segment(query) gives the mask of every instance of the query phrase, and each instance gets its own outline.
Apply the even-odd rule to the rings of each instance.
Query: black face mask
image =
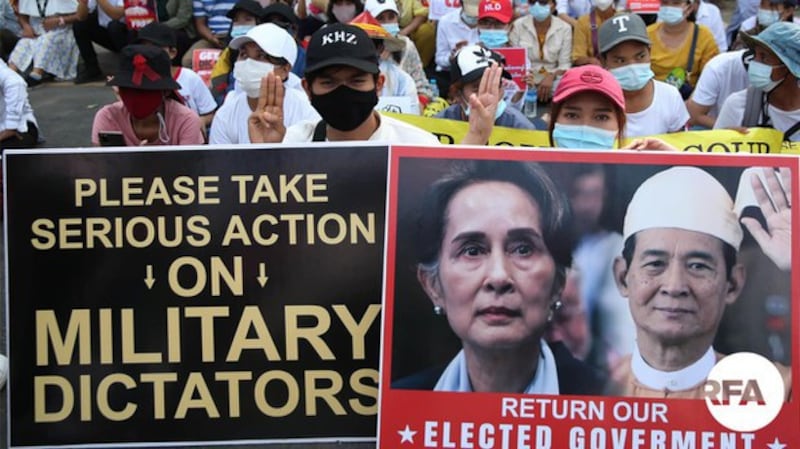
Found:
[[[366,91],[366,92],[353,89],[345,85],[341,85],[327,94],[319,95],[311,94],[311,103],[326,123],[336,130],[345,131],[350,131],[358,127],[369,117],[378,101],[377,90]]]

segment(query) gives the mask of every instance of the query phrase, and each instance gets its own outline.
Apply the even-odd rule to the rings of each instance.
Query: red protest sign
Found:
[[[509,48],[496,48],[492,51],[502,54],[506,61],[505,70],[511,74],[513,80],[519,87],[523,91],[527,89],[527,84],[525,80],[527,72],[527,50],[524,48]]]

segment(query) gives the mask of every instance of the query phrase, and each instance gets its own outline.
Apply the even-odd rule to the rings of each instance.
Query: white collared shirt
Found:
[[[705,354],[697,361],[686,367],[676,371],[669,372],[656,369],[650,366],[642,357],[638,349],[638,345],[634,345],[631,361],[631,368],[635,377],[642,385],[655,390],[661,390],[678,391],[692,388],[705,381],[709,373],[716,363],[716,357],[713,348],[709,347]]]

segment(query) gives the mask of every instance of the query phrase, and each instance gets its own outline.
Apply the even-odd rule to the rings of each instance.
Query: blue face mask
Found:
[[[570,149],[596,149],[609,150],[613,148],[617,135],[615,131],[606,130],[586,125],[580,125],[562,124],[556,123],[553,132],[553,140],[556,147]]]
[[[658,20],[670,25],[674,25],[680,23],[684,18],[684,11],[682,7],[666,6],[661,6],[657,16]]]
[[[773,68],[778,66],[772,66],[756,61],[750,61],[748,69],[748,77],[751,85],[756,88],[768,93],[777,87],[780,83],[784,81],[785,77],[781,80],[773,81],[771,77]]]
[[[757,14],[757,20],[758,24],[764,27],[767,27],[779,21],[780,19],[780,15],[778,11],[773,10],[769,9],[765,9],[759,8]]]
[[[397,36],[400,30],[399,24],[397,23],[384,23],[386,24],[382,24],[382,26],[387,32],[393,36]]]
[[[253,25],[233,25],[230,34],[231,38],[234,38],[239,37],[245,35],[248,31],[254,27]]]
[[[503,114],[507,107],[506,100],[500,100],[497,107],[495,115],[495,121]],[[466,106],[464,110],[467,117],[469,117],[471,110],[468,102],[466,98],[464,98],[464,102]]]
[[[509,41],[508,36],[508,30],[487,29],[485,30],[479,30],[479,37],[480,41],[484,43],[487,47],[492,48],[496,48],[504,46]]]
[[[530,6],[529,10],[535,21],[541,22],[546,20],[548,17],[552,15],[552,12],[549,5],[543,5],[537,2]]]
[[[650,63],[637,63],[615,68],[608,70],[614,75],[624,91],[637,91],[643,88],[654,76]]]

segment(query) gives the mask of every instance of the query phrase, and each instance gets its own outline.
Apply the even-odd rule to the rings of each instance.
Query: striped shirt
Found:
[[[225,0],[193,0],[193,13],[194,17],[207,17],[208,25],[214,35],[226,35],[229,31],[231,20],[225,15],[235,6],[235,1]]]

